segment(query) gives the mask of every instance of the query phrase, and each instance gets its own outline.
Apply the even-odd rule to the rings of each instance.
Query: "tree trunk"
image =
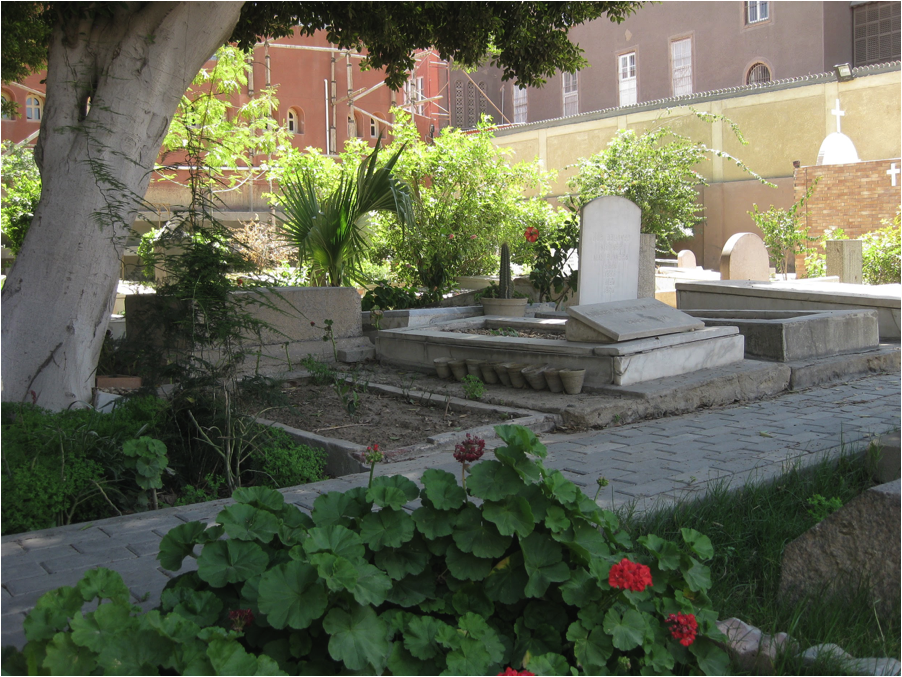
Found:
[[[53,30],[48,62],[46,107],[35,155],[42,174],[42,195],[29,232],[2,289],[2,400],[31,402],[56,411],[90,400],[94,374],[116,292],[123,248],[148,186],[154,163],[178,102],[203,64],[228,39],[239,17],[242,2],[127,2],[102,4],[113,7],[111,14],[96,10],[88,17]]]

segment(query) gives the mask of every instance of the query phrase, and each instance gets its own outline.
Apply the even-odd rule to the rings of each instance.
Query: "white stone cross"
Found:
[[[841,134],[841,117],[845,115],[845,112],[841,110],[840,105],[840,101],[837,97],[836,102],[836,108],[830,112],[836,117],[836,132]]]
[[[899,175],[902,170],[896,166],[896,163],[892,163],[890,169],[886,173],[891,176],[892,187],[897,185],[896,176]]]

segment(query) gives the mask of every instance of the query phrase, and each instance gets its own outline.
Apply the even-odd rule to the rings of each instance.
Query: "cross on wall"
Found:
[[[892,163],[891,168],[885,173],[891,176],[891,184],[894,188],[897,184],[897,180],[896,178],[902,171],[896,165],[896,163]]]
[[[836,118],[836,132],[841,134],[841,117],[845,115],[845,112],[841,110],[840,101],[837,97],[836,101],[836,105],[835,109],[831,110],[831,114],[833,114]]]

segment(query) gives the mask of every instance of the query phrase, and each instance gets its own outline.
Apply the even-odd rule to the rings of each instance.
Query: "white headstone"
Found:
[[[587,305],[572,306],[568,308],[567,340],[582,341],[613,341],[618,342],[703,329],[704,322],[654,299],[646,298],[637,300]]]
[[[578,303],[582,305],[634,299],[638,298],[638,289],[641,212],[640,208],[629,200],[615,196],[604,196],[593,200],[583,207],[581,214],[581,229],[579,251]]]
[[[677,255],[677,268],[697,268],[697,261],[694,252],[690,250],[681,250]]]
[[[768,281],[770,277],[770,272],[768,252],[763,240],[755,233],[736,233],[728,239],[722,251],[720,263],[721,280],[741,280]]]

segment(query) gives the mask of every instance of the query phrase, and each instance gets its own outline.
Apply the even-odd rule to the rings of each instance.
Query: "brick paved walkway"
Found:
[[[725,478],[737,484],[778,475],[786,462],[810,463],[840,451],[840,447],[863,449],[870,437],[900,428],[900,375],[888,374],[783,395],[772,400],[699,411],[685,415],[576,434],[553,433],[542,437],[549,450],[546,466],[559,469],[587,493],[594,494],[597,475],[611,479],[614,506],[634,501],[639,510],[705,490],[710,481]],[[153,608],[170,574],[157,567],[156,556],[160,539],[174,526],[193,520],[211,522],[228,500],[224,500],[4,537],[2,547],[2,645],[24,643],[21,626],[24,615],[42,593],[57,587],[76,583],[85,570],[102,565],[121,572],[137,603],[149,592],[150,596],[141,606]],[[286,500],[309,512],[318,494],[366,484],[368,475],[364,473],[283,490]],[[459,466],[447,455],[377,466],[378,474],[402,474],[416,480],[428,466],[458,472]],[[606,488],[598,500],[603,507],[611,507],[612,491]]]

